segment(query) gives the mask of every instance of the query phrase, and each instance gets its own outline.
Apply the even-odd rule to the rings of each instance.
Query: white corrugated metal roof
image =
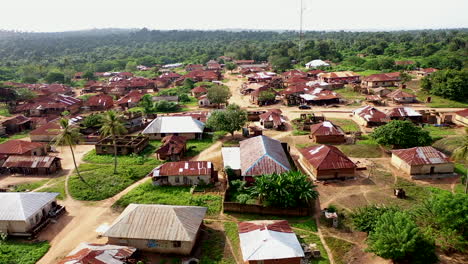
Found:
[[[223,147],[222,150],[223,164],[224,168],[229,167],[234,170],[238,170],[241,168],[240,153],[240,148],[238,147]]]
[[[291,258],[304,257],[304,253],[300,244],[295,234],[293,233],[287,233],[274,231],[266,229],[262,230],[258,229],[248,232],[239,234],[241,249],[244,261],[280,259]]]
[[[315,60],[313,60],[305,64],[306,67],[318,67],[325,66],[329,66],[331,65],[322,60],[318,59]]]
[[[26,220],[30,217],[38,212],[44,206],[57,198],[58,193],[36,192],[23,193],[21,192],[16,193],[10,192],[0,193],[0,221],[22,221]]]
[[[145,134],[173,133],[203,133],[205,125],[204,123],[189,116],[163,116],[155,119],[144,129],[142,133]]]

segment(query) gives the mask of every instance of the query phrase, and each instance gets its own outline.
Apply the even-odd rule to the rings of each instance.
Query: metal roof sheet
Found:
[[[443,153],[430,146],[424,147],[417,147],[406,149],[392,150],[392,154],[397,156],[404,161],[410,165],[427,165],[440,164],[451,163],[450,159]]]
[[[172,241],[194,241],[207,210],[205,207],[187,206],[157,205],[155,204],[130,204],[114,222],[104,234],[104,236],[121,238],[148,239]]]
[[[58,264],[122,264],[126,263],[126,259],[133,255],[136,250],[136,248],[124,246],[114,245],[95,244],[89,243],[80,243],[68,256],[61,260]]]
[[[0,193],[0,221],[25,221],[30,217],[34,215],[39,211],[46,205],[52,201],[54,201],[59,194],[58,193],[38,192],[19,192],[15,193],[11,192],[7,192],[3,193]]]
[[[312,166],[318,170],[338,169],[342,169],[355,168],[356,166],[348,157],[337,148],[333,146],[327,145],[317,145],[299,150],[304,157]]]
[[[200,121],[196,120],[189,116],[162,116],[158,117],[154,120],[143,130],[142,134],[148,134],[171,133],[203,133],[204,128],[205,124]]]
[[[238,170],[241,169],[240,151],[240,147],[224,147],[220,150],[222,151],[223,163],[224,168],[229,167],[234,170]]]

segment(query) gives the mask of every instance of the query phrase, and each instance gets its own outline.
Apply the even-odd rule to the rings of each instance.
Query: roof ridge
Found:
[[[186,239],[191,239],[190,234],[189,234],[183,221],[180,219],[177,211],[182,210],[186,208],[185,206],[182,206],[178,207],[173,207],[172,206],[171,211],[176,217],[175,217],[179,223],[183,228],[183,231],[186,236]]]

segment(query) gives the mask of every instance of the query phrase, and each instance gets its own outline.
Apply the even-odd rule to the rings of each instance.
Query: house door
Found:
[[[435,172],[435,167],[431,167],[430,170],[430,174],[434,174]]]

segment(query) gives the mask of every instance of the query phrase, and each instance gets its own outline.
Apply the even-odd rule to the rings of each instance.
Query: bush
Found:
[[[29,242],[23,242],[15,240],[7,240],[0,243],[0,263],[11,264],[17,263],[20,264],[33,264],[37,262],[49,250],[50,246],[49,242],[35,242],[37,243]]]
[[[408,148],[420,146],[425,146],[430,145],[433,141],[428,131],[414,125],[411,121],[407,121],[393,120],[387,124],[379,127],[375,129],[371,136],[379,144],[387,146],[392,146],[395,148]]]
[[[353,212],[350,215],[353,225],[357,230],[369,233],[374,230],[377,223],[381,215],[387,212],[395,212],[399,209],[395,207],[386,207],[384,206],[380,207],[376,205],[369,205],[369,206],[358,208]]]

